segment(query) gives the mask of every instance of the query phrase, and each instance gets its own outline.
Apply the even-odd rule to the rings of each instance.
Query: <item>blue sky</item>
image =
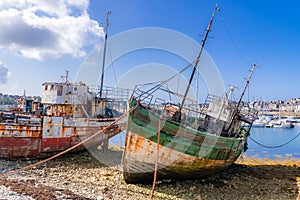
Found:
[[[65,69],[70,71],[71,79],[75,80],[76,75],[82,63],[91,50],[101,41],[107,11],[111,11],[109,31],[109,37],[134,28],[151,27],[161,27],[171,29],[183,33],[200,43],[216,2],[210,0],[192,1],[166,0],[132,0],[128,1],[114,0],[80,0],[74,1],[62,0],[53,2],[44,0],[38,1],[29,0],[25,1],[2,0],[0,4],[0,92],[22,95],[25,89],[28,95],[40,95],[42,83],[48,81],[60,81]],[[243,78],[247,76],[251,64],[256,63],[261,67],[257,68],[250,85],[249,96],[250,100],[255,99],[271,100],[280,99],[287,99],[300,96],[299,86],[300,82],[299,54],[300,50],[300,2],[294,1],[243,0],[245,1],[219,0],[221,11],[217,13],[207,44],[205,48],[217,65],[223,78],[226,88],[228,83],[240,88],[239,93],[244,83]],[[130,70],[132,62],[125,58],[119,61],[116,70],[120,67]],[[146,59],[138,54],[133,58],[140,61],[136,63],[151,62],[151,55]],[[173,59],[166,55],[165,59]],[[168,61],[172,64],[176,61]]]

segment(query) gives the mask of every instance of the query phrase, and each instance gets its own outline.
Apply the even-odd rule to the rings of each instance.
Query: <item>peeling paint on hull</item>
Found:
[[[239,157],[243,150],[247,138],[229,138],[218,136],[188,128],[179,128],[175,130],[175,125],[166,121],[160,133],[160,139],[158,159],[158,168],[157,175],[158,179],[195,179],[216,173],[228,167]],[[145,183],[153,181],[153,177],[157,152],[157,126],[158,116],[152,115],[150,123],[143,123],[146,121],[142,118],[142,122],[137,119],[139,110],[138,109],[130,116],[128,123],[128,127],[126,135],[126,141],[123,172],[124,178],[127,183]],[[169,134],[173,130],[174,135]]]
[[[29,158],[35,158],[48,157],[55,154],[67,149],[77,144],[96,133],[102,130],[102,129],[109,124],[106,122],[99,123],[92,127],[87,126],[87,125],[79,127],[64,126],[63,124],[57,125],[56,123],[55,127],[61,127],[61,130],[65,130],[59,133],[57,128],[48,132],[49,123],[47,126],[36,126],[13,124],[0,124],[0,158],[6,159]],[[100,134],[96,137],[82,145],[76,148],[74,151],[78,151],[83,150],[87,147],[98,146],[104,141],[119,133],[125,129],[125,123],[116,125]],[[66,134],[67,129],[70,134]],[[47,135],[43,134],[44,131]]]
[[[21,138],[5,137],[1,137],[0,140],[0,147],[1,145],[0,152],[0,158],[11,159],[11,158],[28,157],[35,157],[40,154],[41,150],[41,138]]]
[[[158,174],[158,179],[166,179],[164,178],[173,179],[195,179],[216,173],[226,168],[234,162],[234,159],[226,160],[216,160],[205,158],[199,158],[182,153],[160,145],[159,155]],[[157,143],[151,141],[131,132],[132,133],[128,133],[130,138],[126,138],[131,145],[127,146],[125,155],[124,160],[124,178],[128,183],[151,182],[153,181],[154,165],[155,167],[156,149]]]

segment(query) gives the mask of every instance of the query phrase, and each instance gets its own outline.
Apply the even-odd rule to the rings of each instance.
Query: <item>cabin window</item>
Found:
[[[77,87],[76,88],[75,86],[74,91],[77,91]]]
[[[54,90],[54,85],[51,85],[51,86],[50,90]]]
[[[61,85],[60,84],[57,88],[57,96],[62,96],[62,94],[63,86]]]
[[[49,89],[48,88],[48,85],[45,85],[45,90]]]

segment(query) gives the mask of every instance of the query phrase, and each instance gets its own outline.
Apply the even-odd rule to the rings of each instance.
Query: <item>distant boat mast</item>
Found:
[[[108,19],[110,14],[111,14],[111,11],[110,11],[106,13],[107,17],[106,20],[105,35],[104,44],[103,57],[102,70],[101,79],[100,86],[100,90],[99,95],[101,99],[102,97],[103,87],[104,77],[105,61],[106,52],[107,40],[107,35],[108,31],[109,21]]]

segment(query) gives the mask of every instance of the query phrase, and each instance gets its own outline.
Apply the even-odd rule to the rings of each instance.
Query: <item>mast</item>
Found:
[[[188,92],[190,88],[190,86],[194,77],[194,75],[201,57],[206,41],[211,28],[212,23],[214,19],[215,14],[218,8],[218,2],[215,7],[209,23],[203,40],[202,41],[201,47],[195,62],[193,70],[189,80],[189,82],[184,95],[183,98],[182,102],[180,106],[179,112],[181,113],[181,111],[185,102],[185,100],[187,96]]]
[[[65,76],[61,76],[63,82],[64,81],[66,82],[64,83],[69,83],[68,79],[69,71],[67,70],[65,70],[66,75]]]
[[[256,64],[253,64],[252,67],[251,71],[250,69],[250,73],[248,77],[247,79],[246,77],[246,82],[244,86],[243,91],[238,102],[237,107],[237,109],[240,105],[243,97],[250,82],[250,80],[254,71],[254,70],[256,66]]]
[[[99,95],[101,99],[102,97],[103,87],[104,77],[105,61],[106,52],[107,40],[107,35],[108,31],[109,21],[108,19],[110,14],[111,14],[111,11],[110,11],[106,13],[107,17],[106,20],[105,35],[104,43],[103,56],[102,70],[101,79],[100,86],[100,90]]]
[[[238,116],[239,112],[239,108],[242,101],[244,95],[250,82],[252,75],[256,66],[256,64],[253,64],[252,67],[251,71],[250,69],[250,73],[248,77],[247,79],[246,77],[246,82],[244,86],[243,91],[238,102],[233,114],[231,120],[229,124],[228,129],[232,126],[235,119]]]

